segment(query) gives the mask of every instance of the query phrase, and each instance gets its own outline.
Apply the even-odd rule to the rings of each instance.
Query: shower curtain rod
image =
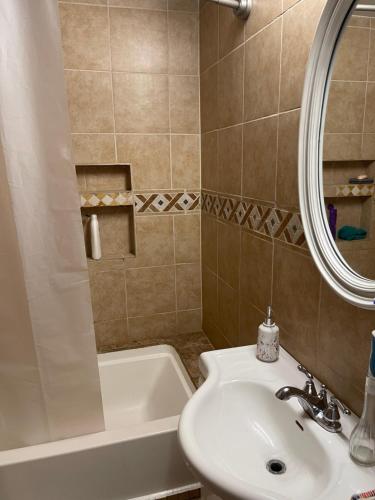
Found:
[[[224,6],[229,7],[233,9],[235,15],[245,20],[249,17],[251,9],[252,4],[252,0],[209,0],[212,2]]]
[[[375,11],[375,5],[372,5],[358,4],[355,9],[357,11]]]

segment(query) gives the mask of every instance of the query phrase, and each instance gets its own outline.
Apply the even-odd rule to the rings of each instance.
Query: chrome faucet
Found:
[[[313,375],[309,372],[302,365],[298,365],[298,370],[305,374],[307,378],[304,388],[300,389],[290,386],[283,387],[276,392],[276,397],[282,401],[286,401],[296,396],[300,404],[307,414],[323,428],[328,431],[336,433],[341,432],[342,428],[340,420],[340,414],[339,407],[345,415],[350,415],[350,410],[343,405],[340,401],[332,396],[328,402],[326,386],[322,384],[319,394],[316,389]]]

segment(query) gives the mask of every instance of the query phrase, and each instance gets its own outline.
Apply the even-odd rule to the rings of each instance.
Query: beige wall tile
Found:
[[[92,303],[94,317],[94,321],[101,321],[119,319],[123,318],[126,314],[125,299],[125,279],[124,272],[118,269],[112,271],[90,274],[90,283]]]
[[[219,119],[220,127],[225,127],[243,122],[243,78],[244,48],[241,47],[220,61],[218,68],[218,97]]]
[[[95,334],[97,350],[100,352],[102,349],[117,348],[126,345],[128,340],[127,327],[127,319],[117,319],[119,320],[107,321],[101,321],[95,323]]]
[[[279,129],[278,160],[277,171],[276,194],[276,198],[278,206],[299,208],[298,183],[298,139],[300,111],[296,110],[283,114],[279,115]]]
[[[370,81],[374,81],[375,79],[375,31],[371,29],[370,34],[370,46],[369,51],[368,72],[368,80]],[[362,30],[365,31],[367,30]]]
[[[127,262],[127,267],[132,268],[148,267],[152,266],[169,265],[174,264],[173,220],[173,216],[159,216],[154,215],[138,217],[136,223],[136,233],[137,251],[136,258],[132,259]]]
[[[218,223],[215,217],[209,216],[202,212],[202,217],[201,221],[202,225],[202,231],[201,235],[202,241],[202,263],[209,268],[211,272],[216,273],[218,265]]]
[[[275,184],[276,172],[277,150],[277,133],[278,121],[277,117],[271,117],[244,125],[244,157],[242,194],[244,196],[261,200],[271,201],[275,201]]]
[[[375,133],[375,83],[369,81],[367,88],[366,105],[365,120],[364,131],[368,133]]]
[[[176,308],[175,285],[175,266],[165,266],[163,267],[157,267],[134,269],[129,269],[126,271],[127,285],[127,295],[128,313],[130,317],[149,315],[165,312],[173,312]]]
[[[169,43],[169,68],[168,70],[170,74],[189,75],[197,75],[199,71],[198,45],[199,41],[199,32],[198,15],[195,13],[177,12],[169,12],[168,17]]]
[[[85,174],[88,191],[107,191],[126,190],[126,169],[118,166],[106,165],[104,166],[90,166],[83,169]]]
[[[246,38],[256,33],[261,29],[271,22],[282,13],[282,0],[253,0],[253,4],[251,14],[246,23]]]
[[[208,1],[200,11],[200,41],[199,45],[200,53],[200,70],[201,72],[216,62],[219,56],[218,31],[219,27],[218,20],[218,5],[209,2]]]
[[[336,58],[334,64],[332,79],[335,80],[360,80],[365,81],[367,78],[367,66],[369,54],[370,29],[346,28],[343,34],[340,38],[339,44],[336,50]]]
[[[247,121],[276,113],[278,111],[279,89],[280,63],[281,35],[281,21],[279,20],[273,23],[247,42],[245,48],[245,120]]]
[[[362,157],[363,159],[372,160],[375,158],[375,134],[364,134],[363,137],[362,153]]]
[[[248,303],[241,299],[240,306],[240,318],[239,341],[239,345],[252,345],[257,343],[258,331],[259,325],[263,322],[265,318],[265,314],[252,305]]]
[[[352,15],[348,21],[347,22],[347,26],[362,27],[370,27],[371,25],[371,19],[368,17],[362,16]]]
[[[218,280],[216,274],[212,273],[206,266],[202,266],[202,296],[203,318],[203,327],[206,332],[205,323],[217,326],[218,318]]]
[[[311,44],[313,40],[316,28],[320,18],[321,12],[327,0],[302,0],[293,8],[287,11],[284,16],[283,26],[282,47],[281,74],[280,103],[280,111],[286,111],[300,107],[305,73],[305,69]]]
[[[218,286],[219,316],[219,328],[223,335],[227,339],[231,346],[237,346],[239,337],[239,293],[224,282],[219,279]]]
[[[329,93],[327,110],[324,133],[362,133],[365,102],[366,83],[358,82],[343,82],[333,81],[330,86]],[[345,106],[341,105],[345,102]]]
[[[170,110],[171,130],[174,133],[189,134],[199,133],[200,129],[199,124],[199,78],[191,76],[169,76],[170,100]]]
[[[81,132],[85,133],[90,132],[114,132],[111,84],[111,76],[109,72],[71,71],[65,71],[65,80],[67,89],[69,112],[72,132]]]
[[[212,132],[201,135],[201,176],[202,188],[217,191],[218,189],[219,170],[218,163],[218,132]]]
[[[177,327],[176,320],[176,312],[171,312],[169,313],[165,313],[139,317],[129,318],[129,336],[130,340],[134,340],[149,339],[172,336],[176,334]]]
[[[356,160],[361,158],[362,134],[324,134],[324,152],[323,156],[325,161],[339,161]]]
[[[200,214],[194,215],[178,215],[174,216],[175,251],[175,259],[177,264],[182,263],[194,263],[200,261]]]
[[[108,0],[109,5],[112,6],[126,7],[144,9],[167,10],[167,0]]]
[[[321,313],[319,329],[319,344],[318,353],[319,361],[330,368],[334,372],[346,378],[352,388],[356,388],[363,391],[370,352],[370,333],[373,328],[373,314],[369,311],[361,310],[345,302],[329,289],[327,285],[323,284],[322,288]],[[332,378],[330,387],[334,393],[343,398],[350,404],[352,400],[351,394],[340,387],[340,380]],[[355,341],[352,340],[355,331]],[[339,345],[340,355],[337,355]]]
[[[64,63],[65,68],[76,69],[109,70],[110,66],[109,43],[109,35],[108,16],[106,8],[87,5],[61,4],[60,2],[59,6]]]
[[[281,344],[294,356],[300,361],[307,364],[309,369],[313,370],[316,366],[317,334],[320,285],[321,278],[311,258],[276,243],[275,248],[273,288],[273,304],[276,320],[282,329],[281,336]]]
[[[123,71],[153,73],[166,73],[168,66],[168,37],[167,16],[166,12],[137,9],[127,9],[110,8],[111,45],[112,67],[114,71]]]
[[[242,43],[244,42],[245,23],[241,19],[233,15],[232,9],[228,9],[227,7],[219,6],[219,56],[222,57]]]
[[[201,118],[201,122],[202,132],[208,132],[217,128],[219,119],[218,100],[218,66],[216,65],[209,68],[208,70],[201,74],[200,83]]]
[[[172,188],[189,188],[200,189],[200,139],[199,135],[171,135],[171,149],[172,171]]]
[[[272,242],[257,237],[250,233],[243,231],[241,239],[241,259],[240,276],[241,298],[245,303],[251,303],[262,310],[266,310],[267,306],[270,305],[271,297],[272,266],[273,252],[273,246]]]
[[[208,321],[203,313],[203,330],[211,342],[215,349],[224,349],[232,347],[229,342],[224,336],[216,325]]]
[[[168,189],[171,185],[170,158],[170,139],[168,135],[144,135],[122,134],[117,136],[117,145],[118,161],[124,163],[129,162],[132,166],[133,188],[138,190],[149,189]]]
[[[241,193],[242,152],[242,125],[232,127],[220,130],[218,135],[219,153],[219,168],[218,183],[220,192],[240,195]]]
[[[113,78],[116,130],[116,132],[162,133],[169,131],[168,96],[168,77],[163,75],[113,73]]]
[[[239,226],[218,222],[218,273],[219,277],[234,289],[238,289],[239,285],[240,250],[241,246],[241,238],[240,233],[241,231]]]
[[[202,330],[202,309],[194,309],[196,310],[184,311],[177,311],[177,332],[182,334],[185,333],[197,332]]]
[[[194,11],[198,11],[198,0],[168,0],[168,9],[171,10]]]
[[[72,137],[73,155],[75,164],[82,164],[87,163],[94,164],[113,163],[116,161],[115,146],[115,136],[112,134],[73,134]]]
[[[183,310],[195,309],[201,307],[201,267],[199,263],[193,264],[180,264],[176,266],[176,282],[177,304],[177,310]]]

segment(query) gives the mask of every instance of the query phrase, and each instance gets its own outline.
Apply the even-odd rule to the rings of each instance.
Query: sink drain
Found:
[[[278,475],[284,474],[286,471],[286,466],[284,462],[280,460],[276,459],[275,459],[268,461],[266,465],[267,469],[271,474]]]

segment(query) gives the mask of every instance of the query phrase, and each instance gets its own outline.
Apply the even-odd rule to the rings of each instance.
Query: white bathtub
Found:
[[[168,346],[157,346],[98,355],[106,431],[44,444],[0,452],[0,500],[104,500],[153,499],[199,487],[184,464],[177,442],[177,428],[179,416],[183,407],[194,391],[191,381],[175,350]]]

